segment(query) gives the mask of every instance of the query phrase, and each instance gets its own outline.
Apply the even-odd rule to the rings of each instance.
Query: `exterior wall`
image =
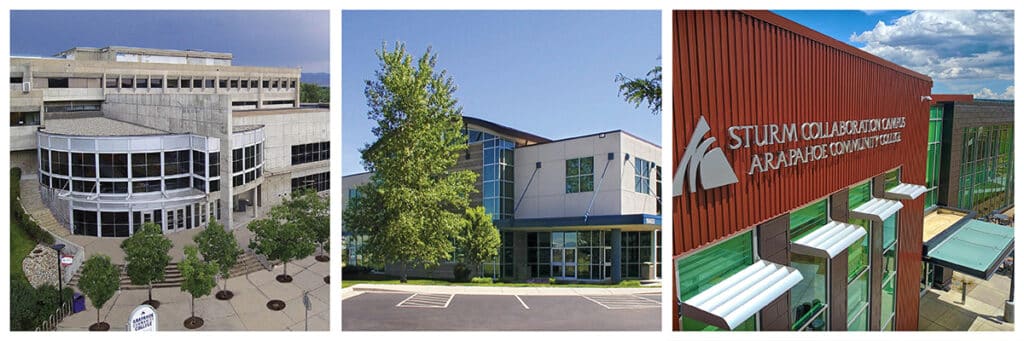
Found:
[[[948,182],[947,191],[939,191],[947,206],[958,207],[958,195],[960,191],[959,179],[961,175],[961,168],[963,148],[963,137],[965,128],[979,127],[1012,124],[1014,120],[1013,116],[1014,112],[1013,102],[992,102],[978,101],[976,102],[954,102],[946,105],[945,121],[949,131],[943,131],[943,154],[948,155],[949,162],[948,167],[948,176],[943,174],[942,179]],[[979,214],[986,214],[989,212],[979,212]],[[950,115],[953,120],[948,120]],[[944,142],[948,141],[948,145]]]
[[[476,143],[468,146],[468,150],[460,155],[456,164],[452,169],[452,171],[470,170],[477,174],[477,177],[473,187],[478,190],[470,194],[470,205],[474,207],[483,205],[483,185],[484,181],[483,172],[483,143]],[[468,158],[466,155],[468,151]]]
[[[623,167],[619,187],[621,191],[621,202],[620,214],[626,215],[635,214],[660,214],[658,207],[658,193],[655,169],[650,169],[650,193],[637,192],[635,184],[636,176],[635,169],[636,157],[653,163],[664,170],[666,168],[661,165],[661,147],[645,141],[626,133],[621,133],[620,145],[622,154],[629,154],[630,158]]]
[[[586,215],[588,208],[593,201],[590,216],[622,215],[622,190],[633,191],[631,170],[629,188],[623,188],[623,165],[622,134],[618,132],[605,133],[604,138],[594,135],[522,147],[515,149],[515,185],[516,200],[519,206],[515,213],[515,219],[563,217],[577,217]],[[593,175],[594,191],[575,193],[566,193],[566,160],[588,156],[593,157]],[[541,162],[541,168],[534,174],[536,162]],[[608,160],[609,152],[613,155],[613,160]]]
[[[326,141],[330,141],[330,116],[328,110],[284,110],[280,113],[268,114],[234,115],[232,120],[235,126],[248,125],[262,125],[266,135],[266,139],[264,143],[264,173],[266,178],[260,188],[262,197],[261,207],[273,207],[281,202],[285,194],[291,193],[291,178],[330,171],[330,160],[326,160],[296,165],[291,165],[291,146],[295,145]]]
[[[711,148],[720,147],[739,182],[714,189],[699,188],[692,194],[687,183],[673,198],[674,254],[685,255],[856,183],[902,166],[902,182],[924,184],[928,112],[928,104],[921,97],[930,94],[930,79],[847,45],[769,12],[761,11],[676,11],[674,15],[674,105],[673,170],[677,169],[700,117],[705,118],[710,128],[708,136],[718,138]],[[791,141],[769,146],[731,149],[728,128],[738,126],[879,119],[904,116],[906,125],[899,129],[831,139]],[[904,201],[900,224],[896,327],[900,330],[916,330],[923,209],[923,197],[913,201]],[[754,156],[886,133],[900,132],[899,142],[782,168],[749,174]]]

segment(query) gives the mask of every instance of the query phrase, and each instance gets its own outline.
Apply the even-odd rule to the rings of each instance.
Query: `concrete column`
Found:
[[[657,230],[653,230],[650,232],[651,244],[650,251],[651,257],[648,261],[655,265],[648,279],[654,279],[658,278],[657,271],[658,265],[659,267],[658,260],[661,258],[657,251],[658,242],[657,235]]]
[[[611,271],[611,278],[613,283],[618,283],[622,281],[622,233],[621,229],[612,229],[611,234],[611,250],[612,254]]]
[[[260,75],[257,82],[257,103],[256,108],[259,109],[263,107],[263,102],[262,104],[264,97],[263,79],[264,81],[263,75]]]
[[[300,78],[295,78],[295,86],[294,90],[295,94],[294,107],[296,108],[300,107],[301,99],[300,93],[301,85]],[[291,81],[290,79],[289,82]]]
[[[521,281],[528,279],[532,275],[529,271],[528,263],[527,232],[519,231],[514,231],[512,240],[513,248],[513,258],[514,280]]]

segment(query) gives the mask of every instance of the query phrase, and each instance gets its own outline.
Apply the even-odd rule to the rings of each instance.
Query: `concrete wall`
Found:
[[[651,169],[650,178],[651,193],[645,193],[637,192],[635,185],[635,158],[640,158],[662,167],[663,179],[665,171],[671,167],[661,166],[661,148],[650,143],[628,134],[621,134],[620,142],[622,153],[631,155],[630,160],[625,163],[621,178],[621,214],[658,214],[657,182],[655,173],[656,169]],[[666,188],[663,184],[662,188]]]
[[[622,137],[621,133],[611,132],[602,137],[595,135],[522,147],[515,149],[515,185],[516,201],[522,200],[515,214],[516,219],[560,217],[576,217],[585,215],[592,200],[593,206],[589,215],[623,215],[622,204],[623,179],[622,179],[624,158],[621,143]],[[592,156],[594,160],[594,191],[577,193],[566,193],[566,159]],[[630,165],[630,184],[628,190],[632,192],[632,165]],[[541,162],[541,169],[535,169],[536,162]],[[613,160],[608,160],[608,153],[613,153]]]
[[[326,141],[330,141],[330,132],[331,122],[329,109],[302,109],[295,110],[269,111],[265,113],[256,113],[234,114],[233,119],[234,125],[263,125],[266,138],[264,149],[264,157],[265,171],[276,173],[291,171],[291,146],[295,145]],[[300,165],[294,167],[308,167],[312,166],[329,169],[329,160]],[[331,146],[336,149],[342,146]]]

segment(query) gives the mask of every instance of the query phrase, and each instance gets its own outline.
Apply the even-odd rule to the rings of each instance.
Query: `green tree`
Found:
[[[220,268],[216,260],[201,260],[198,255],[198,251],[197,247],[193,245],[184,247],[185,257],[179,265],[182,278],[180,290],[191,294],[191,317],[185,320],[185,327],[193,329],[202,325],[202,319],[195,316],[194,309],[194,301],[196,297],[201,297],[209,294],[216,285],[215,277]]]
[[[481,264],[485,261],[493,259],[498,255],[499,248],[501,244],[500,234],[494,225],[491,217],[482,206],[476,206],[466,210],[466,217],[463,229],[458,240],[464,263],[468,265],[470,269],[479,269]]]
[[[318,260],[327,261],[323,258],[324,244],[330,239],[330,215],[329,200],[321,196],[313,189],[307,188],[294,191],[287,197],[285,197],[281,204],[271,209],[271,216],[279,220],[293,224],[303,231],[310,233],[310,238],[320,247],[321,251]]]
[[[360,196],[353,198],[344,214],[345,226],[356,235],[367,236],[360,250],[378,262],[401,265],[401,282],[407,281],[407,270],[412,265],[434,266],[441,260],[450,259],[454,249],[453,241],[463,224],[463,214],[469,203],[469,194],[473,192],[476,174],[470,170],[450,171],[468,144],[463,129],[461,108],[453,94],[457,86],[445,70],[435,71],[437,56],[428,49],[415,63],[403,44],[399,43],[390,52],[385,44],[376,52],[381,64],[373,79],[367,80],[364,91],[369,109],[368,118],[377,122],[371,131],[378,139],[361,149],[363,164],[373,174],[370,181],[358,188]]]
[[[215,220],[211,219],[207,227],[193,238],[198,247],[199,251],[205,260],[210,261],[215,261],[219,266],[219,272],[224,281],[223,291],[217,293],[218,298],[229,299],[234,295],[227,288],[227,281],[230,275],[230,270],[234,267],[237,262],[238,257],[242,252],[232,232],[227,231],[220,223]]]
[[[615,78],[615,82],[619,84],[619,95],[624,97],[627,103],[631,103],[638,107],[645,103],[654,115],[661,114],[661,100],[662,96],[661,91],[661,80],[662,66],[656,66],[646,73],[646,78],[633,78],[627,77],[620,73]]]
[[[303,103],[329,103],[330,99],[330,95],[329,88],[324,87],[311,83],[300,83],[300,101]]]
[[[152,222],[144,222],[140,229],[134,231],[133,235],[122,242],[120,247],[125,252],[126,272],[134,285],[148,285],[148,299],[145,303],[157,308],[161,302],[152,299],[152,283],[165,280],[165,270],[171,259],[169,252],[173,245],[167,237],[163,235],[160,226]]]
[[[100,311],[105,303],[110,299],[119,288],[120,278],[120,274],[118,270],[111,262],[109,257],[105,255],[95,254],[85,261],[82,267],[80,276],[78,286],[85,296],[89,298],[93,306],[97,311],[97,323],[90,327],[90,330],[109,330],[109,324],[100,321]]]
[[[281,211],[286,209],[281,206],[277,206],[271,209],[271,213],[269,218],[253,220],[249,223],[248,227],[253,234],[249,247],[257,253],[265,255],[269,260],[281,260],[284,266],[283,274],[276,277],[279,282],[290,282],[292,277],[287,274],[287,265],[290,261],[307,257],[315,251],[316,246],[312,238],[312,233],[303,229],[300,225],[292,221],[285,221],[280,218],[286,215]]]

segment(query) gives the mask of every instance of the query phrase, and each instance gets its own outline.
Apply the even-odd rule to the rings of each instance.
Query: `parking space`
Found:
[[[601,295],[598,299],[607,306],[604,310],[589,297],[574,295],[555,296],[529,295],[503,295],[433,294],[365,292],[342,301],[343,330],[385,331],[390,330],[444,330],[597,331],[620,330],[655,331],[660,330],[660,301],[660,295]],[[409,309],[419,307],[431,307],[436,309]]]

